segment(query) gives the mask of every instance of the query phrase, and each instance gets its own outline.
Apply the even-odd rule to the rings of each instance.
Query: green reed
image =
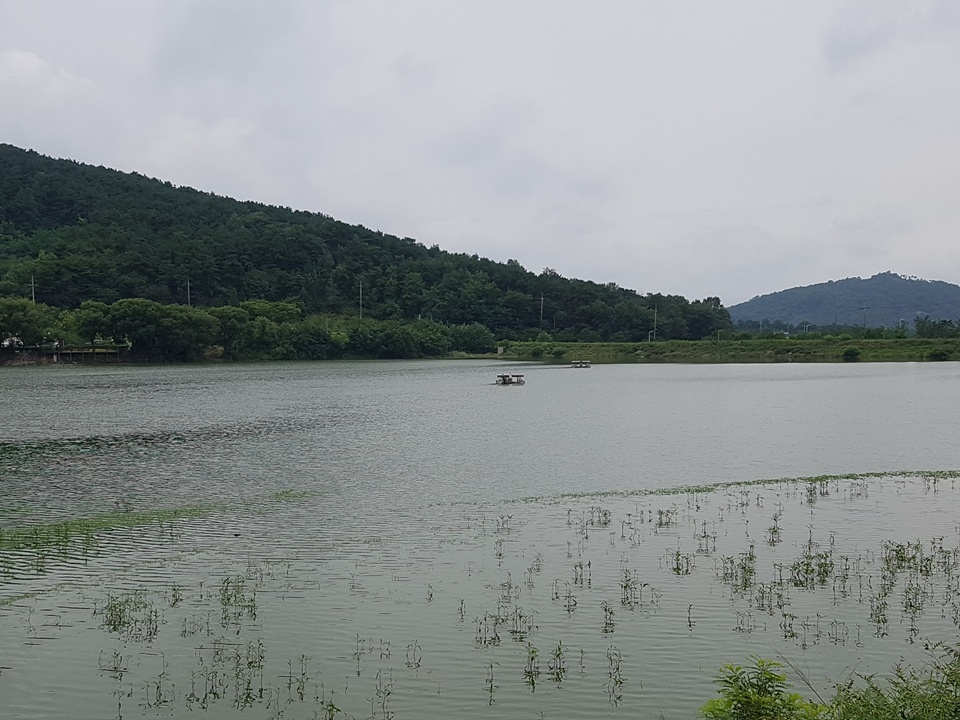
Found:
[[[94,615],[101,618],[101,627],[108,632],[118,634],[125,640],[135,642],[151,642],[157,637],[162,619],[161,613],[148,593],[143,589],[123,592],[116,594],[108,593],[105,604],[94,611]]]

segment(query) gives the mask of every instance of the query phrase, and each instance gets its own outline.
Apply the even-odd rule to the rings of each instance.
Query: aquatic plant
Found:
[[[162,665],[162,669],[158,675],[144,683],[143,688],[144,693],[141,706],[145,708],[156,709],[170,705],[176,697],[175,685],[171,682],[168,671],[169,665],[163,653],[160,653]]]
[[[605,508],[592,506],[589,510],[589,524],[601,527],[607,527],[611,523],[612,511]]]
[[[603,633],[608,634],[613,632],[615,628],[614,615],[614,608],[608,601],[604,600],[601,604],[601,608],[604,614],[602,630]]]
[[[717,541],[717,532],[707,532],[707,523],[705,520],[701,522],[701,531],[695,534],[695,539],[697,542],[697,554],[702,555],[709,555],[716,551]]]
[[[683,553],[678,548],[677,550],[667,554],[669,568],[676,576],[684,576],[692,573],[694,566],[694,555],[689,553]]]
[[[532,693],[535,691],[536,684],[540,676],[539,653],[538,649],[530,643],[526,644],[526,662],[524,666],[523,673],[524,682],[530,687]]]
[[[458,510],[444,507],[438,547],[455,544],[466,553],[465,576],[448,585],[444,572],[458,572],[448,556],[436,555],[439,564],[398,569],[387,543],[372,550],[363,531],[335,545],[335,556],[297,549],[290,557],[249,555],[227,574],[197,585],[175,565],[185,558],[187,574],[204,565],[204,556],[168,553],[141,575],[134,575],[141,555],[134,555],[124,572],[155,584],[139,591],[146,606],[158,611],[158,635],[147,649],[105,648],[98,663],[103,686],[130,715],[128,704],[157,705],[149,714],[180,716],[183,711],[213,708],[219,714],[254,707],[256,716],[311,718],[389,717],[428,683],[449,697],[451,679],[443,673],[449,647],[427,666],[421,645],[385,619],[383,638],[356,636],[355,667],[351,667],[352,626],[346,648],[304,647],[322,659],[315,664],[295,646],[288,657],[271,655],[269,664],[258,642],[271,636],[278,602],[310,613],[310,592],[317,590],[345,609],[369,598],[413,608],[420,621],[456,630],[464,652],[471,656],[477,684],[488,674],[483,699],[492,703],[497,682],[507,687],[512,704],[529,683],[521,670],[527,645],[538,649],[539,680],[551,680],[550,690],[537,703],[558,702],[553,683],[577,703],[609,702],[637,706],[648,694],[624,693],[658,671],[643,661],[625,685],[626,660],[611,640],[632,655],[658,622],[685,623],[692,639],[719,632],[735,647],[772,643],[788,656],[819,643],[832,670],[845,645],[866,646],[873,658],[886,651],[914,658],[924,641],[919,630],[935,635],[960,626],[960,551],[950,518],[938,520],[935,538],[903,539],[901,526],[890,523],[891,538],[880,539],[887,529],[870,510],[875,503],[884,511],[910,496],[932,506],[954,500],[955,484],[936,476],[923,483],[812,481],[814,505],[807,504],[807,484],[793,484],[677,498],[673,525],[661,526],[656,500],[609,503],[609,530],[598,537],[597,499],[572,508],[565,527],[561,509],[533,517],[556,525],[524,544],[529,515],[496,512],[487,518],[512,515],[510,530],[482,531],[475,507],[463,511],[464,523],[457,523]],[[40,598],[3,614],[22,613],[27,640],[45,639],[43,627],[63,634],[49,587],[16,599]],[[859,535],[833,524],[870,492],[870,508],[854,507],[852,514],[870,524],[872,534]],[[30,586],[23,583],[24,560],[35,552],[2,553],[13,565],[6,593]],[[665,587],[663,614],[658,616],[659,593],[639,579],[658,569]],[[112,643],[126,638],[102,621],[110,597],[96,598],[97,617]],[[569,649],[554,636],[541,641],[536,633],[556,633],[558,625],[575,633],[562,638],[585,646]],[[470,597],[477,631],[472,644],[465,620],[465,597]],[[152,652],[166,651],[170,666],[158,673]],[[378,595],[377,572],[383,581],[410,581]],[[490,555],[497,540],[505,550],[502,570]],[[621,587],[621,606],[641,613],[617,613],[616,588]],[[336,697],[320,683],[321,667],[328,685],[338,682]],[[79,554],[85,536],[77,536],[68,549]],[[59,552],[55,546],[42,554],[49,565]],[[771,511],[780,541],[771,544]],[[882,632],[872,639],[868,613]],[[537,574],[546,572],[553,582],[535,583]],[[743,536],[750,525],[768,532]],[[184,648],[197,648],[193,667]],[[115,598],[138,591],[112,589]],[[662,685],[650,695],[662,704]],[[536,716],[528,704],[513,710]],[[435,708],[425,708],[422,717],[437,717]],[[163,704],[175,682],[174,701]],[[500,644],[507,631],[516,643]],[[90,589],[76,589],[82,603]],[[506,658],[511,671],[499,675]],[[340,633],[321,634],[322,643]],[[889,632],[895,643],[878,639]],[[941,496],[923,500],[923,491]],[[119,574],[117,584],[131,581]]]
[[[125,640],[135,642],[149,642],[157,637],[161,620],[161,613],[145,590],[136,590],[116,594],[108,593],[104,607],[94,610],[94,615],[101,617],[101,627],[109,632],[118,634]]]
[[[486,612],[481,616],[476,616],[475,621],[476,629],[475,642],[478,647],[485,647],[496,646],[500,644],[499,628],[503,621],[502,617],[498,614],[491,614]]]
[[[374,696],[370,699],[371,705],[371,720],[391,720],[394,715],[389,709],[389,702],[390,698],[393,693],[394,682],[390,671],[378,670],[374,690]]]
[[[494,672],[493,668],[494,662],[488,663],[487,672],[485,680],[485,689],[487,693],[488,701],[488,706],[493,706],[495,702],[494,695],[499,686],[495,685]]]
[[[552,652],[548,664],[548,673],[551,680],[556,683],[557,687],[561,687],[566,672],[565,659],[564,661],[566,648],[559,641],[556,647]]]
[[[417,639],[414,642],[407,645],[405,659],[405,667],[412,669],[417,669],[421,666],[422,658],[422,648]]]
[[[239,633],[240,624],[245,619],[255,620],[257,615],[256,591],[246,588],[246,579],[241,575],[222,578],[220,585],[219,596],[221,611],[221,625],[226,629],[232,628]]]
[[[621,561],[621,578],[619,583],[621,592],[621,604],[631,609],[635,608],[639,603],[639,594],[642,587],[637,577],[636,572],[627,567],[623,561]]]
[[[657,517],[656,528],[661,529],[671,527],[676,525],[678,517],[678,507],[672,507],[665,510],[661,509],[657,509]]]
[[[782,509],[773,515],[772,521],[772,525],[767,528],[766,535],[766,543],[772,547],[774,547],[782,541],[781,530],[779,523],[780,519],[782,516]]]
[[[737,557],[731,556],[722,556],[716,570],[717,577],[725,584],[731,587],[735,593],[743,593],[751,589],[755,583],[756,571],[756,561],[755,544],[751,542],[747,551],[739,553]]]
[[[606,656],[608,663],[607,680],[606,684],[609,702],[615,706],[619,706],[623,701],[622,688],[626,680],[622,673],[622,663],[623,657],[621,652],[615,645],[611,644],[607,649]]]
[[[960,480],[960,470],[938,469],[940,470],[894,470],[860,473],[849,473],[826,475],[772,478],[762,478],[734,481],[722,481],[711,484],[681,485],[662,488],[638,489],[598,492],[565,493],[547,498],[540,496],[528,496],[520,499],[519,502],[530,503],[549,501],[622,498],[631,498],[685,495],[692,493],[710,493],[729,488],[761,486],[794,486],[809,483],[848,481],[856,483],[871,479],[927,478],[931,481],[935,480]]]
[[[509,616],[511,625],[509,632],[514,640],[520,642],[525,641],[529,635],[535,632],[536,628],[535,619],[536,611],[524,612],[523,607],[515,606]]]
[[[571,585],[568,582],[565,586],[564,607],[568,613],[568,614],[573,612],[577,606],[577,599],[573,592]]]

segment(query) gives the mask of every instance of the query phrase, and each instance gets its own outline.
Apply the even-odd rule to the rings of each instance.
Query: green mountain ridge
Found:
[[[448,324],[480,323],[504,339],[532,338],[545,331],[562,340],[643,342],[653,336],[663,339],[703,339],[731,327],[728,313],[717,297],[691,301],[678,295],[642,294],[613,284],[565,278],[548,268],[537,274],[524,269],[517,261],[497,262],[474,255],[456,254],[315,213],[227,198],[130,173],[45,157],[35,152],[0,143],[0,297],[35,298],[37,302],[60,308],[75,308],[85,301],[112,303],[124,298],[143,298],[166,304],[190,304],[200,307],[234,306],[254,300],[295,302],[306,313],[359,314],[362,284],[363,316],[388,321],[413,321],[422,318]]]
[[[892,327],[911,327],[918,316],[934,321],[960,319],[960,286],[942,281],[928,280],[883,271],[867,279],[856,277],[793,288],[753,298],[728,308],[733,322],[741,324],[755,322],[782,323],[799,327],[809,324],[817,327],[840,326]]]

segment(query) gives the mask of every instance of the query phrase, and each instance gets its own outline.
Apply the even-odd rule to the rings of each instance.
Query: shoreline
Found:
[[[781,363],[920,362],[960,361],[960,339],[913,338],[895,339],[818,338],[804,339],[771,339],[682,341],[677,340],[625,343],[596,342],[592,343],[518,341],[503,341],[499,346],[501,352],[483,354],[458,352],[440,356],[395,359],[499,360],[514,362],[536,362],[563,366],[581,358],[596,364],[758,364]],[[136,365],[157,363],[194,364],[260,362],[297,362],[297,360],[262,358],[225,359],[216,347],[197,360],[167,361],[149,356],[133,356],[123,349],[108,349],[92,352],[87,348],[40,352],[27,350],[0,352],[0,367],[44,365]],[[386,358],[368,357],[340,357],[329,360],[377,360]]]

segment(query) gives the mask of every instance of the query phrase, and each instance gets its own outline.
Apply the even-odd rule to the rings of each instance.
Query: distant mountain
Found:
[[[839,325],[865,325],[869,327],[895,327],[902,319],[909,327],[917,315],[934,320],[960,320],[960,286],[941,281],[932,281],[885,272],[863,279],[857,277],[793,288],[755,298],[728,308],[733,322],[768,321],[800,325],[807,323],[818,326]]]

